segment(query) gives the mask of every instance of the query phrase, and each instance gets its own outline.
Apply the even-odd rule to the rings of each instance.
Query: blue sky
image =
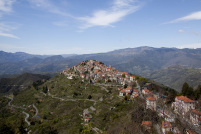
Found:
[[[163,47],[192,48],[201,48],[201,0],[0,0],[0,50],[11,52],[17,52],[21,51],[34,54],[80,54],[104,52],[130,47],[131,48],[142,46]]]

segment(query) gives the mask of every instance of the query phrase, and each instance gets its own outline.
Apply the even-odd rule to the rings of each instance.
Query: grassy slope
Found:
[[[134,132],[139,133],[144,133],[140,126],[142,120],[158,120],[158,117],[150,111],[145,110],[145,102],[140,99],[133,101],[125,101],[120,97],[118,95],[118,91],[116,85],[112,86],[112,87],[93,85],[89,85],[87,81],[83,82],[79,79],[69,80],[63,75],[57,75],[39,87],[39,90],[37,90],[32,87],[30,89],[21,91],[14,99],[12,104],[23,107],[26,108],[24,111],[30,114],[29,120],[32,124],[29,128],[33,131],[31,132],[42,133],[56,132],[61,133],[81,133],[83,130],[83,122],[82,118],[83,110],[92,106],[96,109],[95,111],[90,113],[93,117],[90,124],[88,125],[88,129],[91,130],[91,133],[95,133],[92,129],[96,128],[100,129],[103,133],[129,133]],[[50,96],[42,94],[43,87],[47,86],[49,90],[50,88],[50,93],[57,98],[53,98]],[[26,106],[35,104],[39,111],[37,117],[32,118],[35,113],[30,111],[35,109],[32,107],[29,108]],[[91,100],[97,101],[96,105],[93,106],[94,102],[86,100],[78,100],[81,99],[86,99],[90,95],[92,96]],[[65,101],[65,100],[73,99],[77,101]],[[156,133],[154,129],[151,133]],[[104,87],[110,92],[105,91]],[[100,101],[100,98],[103,98],[103,101]],[[21,114],[22,110],[17,113]],[[65,99],[63,101],[58,98]]]

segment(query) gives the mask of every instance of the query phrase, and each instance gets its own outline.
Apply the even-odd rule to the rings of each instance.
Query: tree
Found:
[[[14,132],[11,127],[6,125],[4,121],[3,123],[3,120],[1,120],[0,125],[0,134],[14,134]]]
[[[90,94],[87,98],[87,99],[91,99],[92,97]]]
[[[182,95],[186,96],[189,86],[187,82],[186,81],[183,85],[182,90]]]
[[[135,79],[138,80],[139,80],[139,76],[136,75]]]
[[[16,89],[13,91],[13,95],[16,96],[18,95],[19,91],[19,89]]]
[[[126,101],[130,100],[129,99],[127,95],[124,97],[125,102]]]
[[[194,95],[196,100],[198,100],[200,98],[201,92],[201,85],[198,85],[197,89],[194,91]]]
[[[126,84],[125,83],[124,88],[127,88],[129,86]]]
[[[123,72],[122,77],[125,78],[125,73],[124,74]]]
[[[47,93],[48,89],[46,85],[44,88],[43,86],[43,92],[46,93]]]
[[[186,93],[186,96],[190,98],[193,98],[194,96],[193,97],[194,91],[192,87],[189,87]]]
[[[21,134],[26,134],[25,127],[25,123],[23,119],[21,119],[21,122],[19,127],[18,128]]]

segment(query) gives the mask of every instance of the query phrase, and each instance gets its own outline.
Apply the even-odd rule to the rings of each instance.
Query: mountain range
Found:
[[[65,69],[75,65],[82,61],[91,59],[98,60],[103,62],[107,65],[112,65],[117,69],[123,71],[146,77],[161,83],[177,89],[181,89],[182,85],[185,81],[189,83],[193,86],[197,86],[199,80],[194,78],[199,78],[201,75],[200,73],[186,73],[185,68],[190,68],[195,70],[199,72],[201,68],[201,49],[188,49],[166,48],[156,48],[144,46],[145,47],[130,48],[115,50],[110,52],[102,53],[89,54],[79,55],[65,55],[65,57],[61,55],[32,55],[25,53],[20,52],[16,53],[8,53],[1,51],[0,54],[0,75],[2,76],[14,74],[19,74],[25,72],[37,73],[48,74],[54,74],[60,72]],[[182,76],[178,71],[172,71],[174,65],[180,65],[173,69],[182,70],[183,74],[185,74],[185,80]],[[179,78],[173,82],[169,80],[174,78]],[[165,79],[159,79],[163,77]]]

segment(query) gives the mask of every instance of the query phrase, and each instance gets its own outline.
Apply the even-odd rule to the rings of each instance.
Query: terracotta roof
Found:
[[[198,134],[196,132],[188,129],[186,131],[190,134]]]
[[[126,93],[130,93],[132,92],[127,90]]]
[[[201,116],[201,112],[194,109],[193,111],[192,109],[192,112],[200,116]]]
[[[132,90],[132,87],[127,87],[126,90]]]
[[[171,123],[168,121],[163,121],[162,123],[162,127],[165,128],[167,128],[172,127]]]
[[[136,90],[132,91],[134,92],[138,92],[137,88]]]
[[[146,92],[151,93],[148,89],[142,89]]]
[[[177,96],[176,98],[187,103],[193,103],[196,102],[184,96]]]
[[[144,126],[152,127],[152,121],[142,121],[142,124],[140,125],[146,125]]]
[[[146,85],[151,85],[151,83],[146,83]]]
[[[135,94],[134,97],[139,97],[139,94]]]
[[[152,96],[145,98],[150,101],[155,101],[155,97],[154,99]]]
[[[123,93],[126,91],[124,90],[119,91],[122,93]]]
[[[84,119],[90,119],[90,117],[84,117]]]

